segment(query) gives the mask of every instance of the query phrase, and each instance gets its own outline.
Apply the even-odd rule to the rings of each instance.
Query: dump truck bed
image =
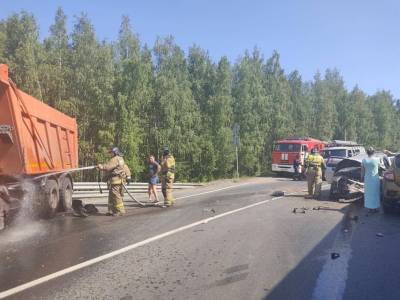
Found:
[[[78,150],[77,127],[76,120],[66,115],[21,91],[15,85],[8,77],[8,67],[5,65],[0,65],[0,176],[36,175],[50,172],[67,170],[78,166]]]

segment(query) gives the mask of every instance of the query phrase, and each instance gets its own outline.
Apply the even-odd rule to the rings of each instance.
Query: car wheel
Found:
[[[339,200],[339,198],[338,194],[333,191],[331,187],[329,194],[329,200],[335,201]]]

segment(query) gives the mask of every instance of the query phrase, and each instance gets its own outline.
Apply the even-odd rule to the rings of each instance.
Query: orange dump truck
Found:
[[[8,76],[8,67],[0,63],[0,229],[4,225],[7,215],[14,207],[18,207],[23,198],[29,198],[22,201],[34,201],[33,206],[40,215],[51,216],[59,209],[68,210],[72,204],[73,181],[68,171],[78,166],[78,156],[77,125],[76,120],[60,112],[18,89]],[[24,197],[28,186],[33,190],[29,197]]]

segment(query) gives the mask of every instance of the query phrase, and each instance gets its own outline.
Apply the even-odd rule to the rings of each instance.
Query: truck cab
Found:
[[[306,158],[312,149],[314,148],[320,151],[324,148],[325,144],[324,142],[311,138],[297,137],[291,137],[275,142],[272,154],[272,171],[279,173],[295,173],[293,163],[299,155],[301,161],[303,166]]]

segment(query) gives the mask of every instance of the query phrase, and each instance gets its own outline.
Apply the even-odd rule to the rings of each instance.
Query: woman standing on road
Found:
[[[153,155],[149,155],[149,173],[148,192],[149,202],[151,202],[151,196],[154,195],[154,203],[158,203],[159,201],[157,190],[158,174],[161,170],[161,166],[158,164]]]
[[[379,166],[379,158],[373,157],[374,153],[374,148],[370,147],[366,150],[368,157],[362,160],[362,166],[361,175],[364,180],[364,206],[369,209],[369,212],[374,212],[374,213],[379,211],[380,201],[380,189]]]

